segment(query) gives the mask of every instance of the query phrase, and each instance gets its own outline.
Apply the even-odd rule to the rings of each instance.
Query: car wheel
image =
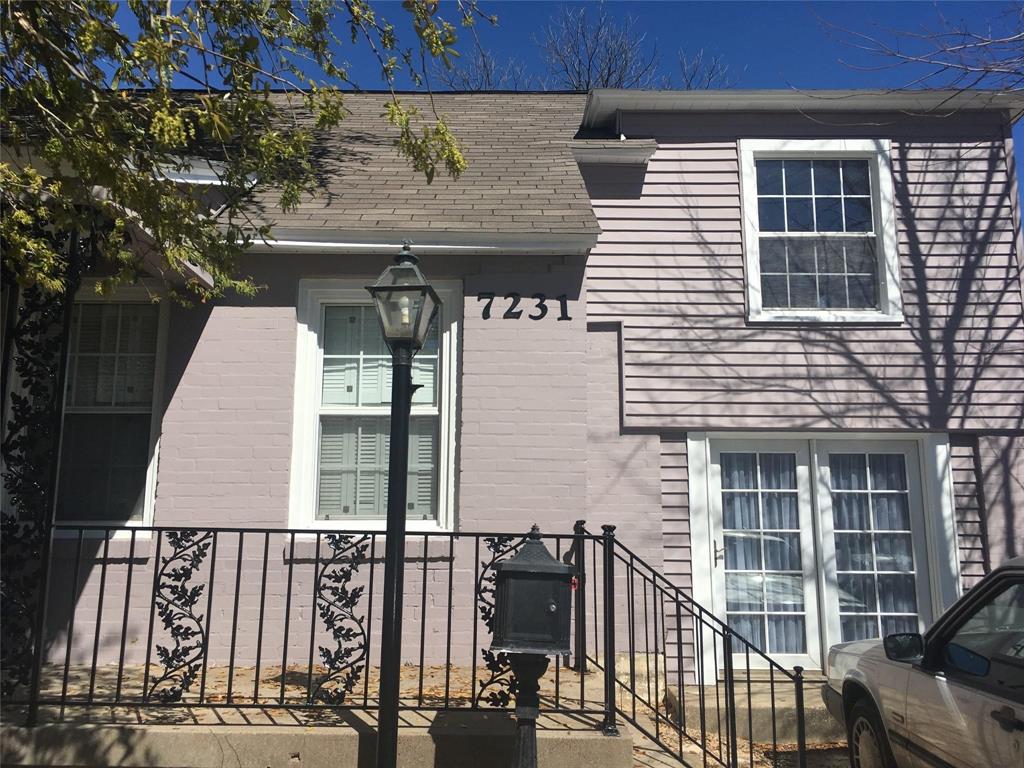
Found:
[[[876,710],[872,703],[862,699],[854,704],[847,718],[847,734],[850,764],[852,768],[897,768],[886,734]]]

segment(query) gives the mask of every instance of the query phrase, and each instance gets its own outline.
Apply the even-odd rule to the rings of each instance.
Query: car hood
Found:
[[[842,681],[846,679],[853,668],[867,664],[872,665],[886,661],[884,650],[881,639],[871,639],[843,643],[832,646],[828,655],[827,675],[830,685],[841,690]]]

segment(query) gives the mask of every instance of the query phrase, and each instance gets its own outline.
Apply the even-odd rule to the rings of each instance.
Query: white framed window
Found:
[[[902,320],[898,249],[889,140],[782,140],[742,139],[739,144],[741,172],[748,310],[749,320],[787,322],[898,322]]]
[[[828,647],[838,642],[879,637],[899,631],[921,631],[960,594],[947,440],[943,436],[798,434],[790,435],[690,433],[687,438],[689,474],[694,597],[744,637],[783,664],[820,668]]]
[[[155,497],[160,423],[160,410],[167,314],[167,302],[154,303],[149,290],[143,287],[119,288],[112,299],[98,295],[90,284],[79,291],[73,309],[62,422],[56,504],[56,520],[62,523],[140,525],[152,524]]]
[[[302,280],[299,285],[295,413],[290,501],[290,526],[304,528],[353,528],[383,531],[386,522],[392,358],[383,338],[377,314],[362,280]],[[451,529],[453,523],[454,443],[457,330],[461,316],[461,292],[458,284],[441,282],[435,285],[442,302],[428,339],[413,361],[414,394],[411,411],[407,514],[409,530]]]

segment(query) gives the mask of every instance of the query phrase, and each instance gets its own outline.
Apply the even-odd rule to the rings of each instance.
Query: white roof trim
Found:
[[[265,253],[273,251],[311,250],[382,254],[397,253],[405,240],[411,241],[414,251],[438,253],[455,253],[471,255],[505,254],[526,255],[586,255],[596,243],[598,235],[589,233],[557,234],[531,233],[514,234],[492,233],[402,231],[340,231],[323,228],[309,229],[291,229],[275,228],[274,238],[253,241],[249,252]]]
[[[617,112],[758,111],[788,112],[889,111],[929,114],[968,110],[1024,110],[1024,91],[962,90],[750,90],[662,91],[619,89],[593,89],[588,95],[583,120],[583,128],[605,126],[613,122]]]
[[[631,142],[627,140],[621,142],[615,146],[597,146],[582,144],[571,144],[571,151],[578,164],[615,164],[646,165],[657,149],[657,144],[652,140],[645,140],[641,142]]]

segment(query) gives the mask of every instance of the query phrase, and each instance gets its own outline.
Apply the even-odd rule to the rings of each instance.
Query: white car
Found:
[[[821,692],[830,713],[847,729],[851,768],[1024,768],[1024,557],[1017,557],[996,568],[948,610],[925,634],[907,633],[890,635],[882,640],[853,641],[831,647],[828,659],[828,681]]]

